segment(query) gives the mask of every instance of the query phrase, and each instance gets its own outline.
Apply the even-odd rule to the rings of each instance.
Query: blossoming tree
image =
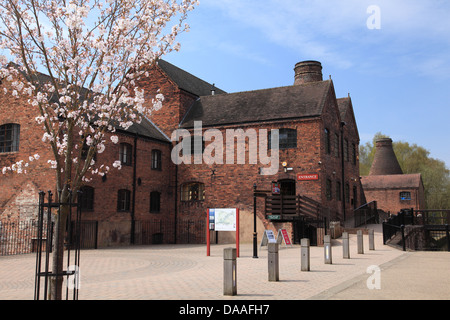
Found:
[[[27,96],[30,106],[40,110],[36,122],[44,127],[43,141],[50,143],[53,159],[40,159],[37,154],[2,169],[2,174],[23,173],[28,161],[48,161],[50,166],[55,169],[56,185],[61,203],[67,203],[71,194],[78,190],[83,182],[92,174],[104,175],[112,167],[119,167],[120,163],[95,163],[94,154],[104,152],[108,135],[112,143],[117,143],[116,128],[126,129],[146,116],[153,110],[161,108],[163,96],[155,91],[151,103],[144,104],[144,91],[135,85],[136,81],[145,74],[145,66],[149,66],[161,56],[180,47],[176,40],[177,36],[189,28],[186,22],[188,13],[198,4],[198,0],[2,0],[0,4],[0,49],[14,60],[11,64],[5,56],[1,57],[0,77],[10,85],[4,94]],[[57,228],[54,238],[53,270],[62,271],[63,237],[68,208],[63,206],[56,218]],[[62,286],[62,279],[53,283],[53,293],[57,285]]]

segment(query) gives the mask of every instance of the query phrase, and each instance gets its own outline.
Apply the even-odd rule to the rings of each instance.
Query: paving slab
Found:
[[[450,299],[450,252],[404,252],[392,247],[383,245],[380,225],[370,225],[375,231],[375,250],[368,250],[368,236],[364,234],[364,254],[357,254],[356,234],[350,234],[350,259],[343,259],[342,239],[332,239],[332,264],[324,264],[324,248],[311,246],[310,251],[310,271],[301,271],[301,245],[279,246],[279,282],[268,282],[267,247],[258,247],[258,258],[253,258],[253,244],[240,244],[240,255],[237,259],[237,296],[223,296],[223,250],[235,244],[212,245],[210,257],[206,255],[206,245],[159,245],[127,247],[81,251],[79,300],[229,300],[233,301],[260,300],[315,300],[406,299]],[[0,257],[0,300],[32,300],[34,292],[35,262],[35,254]],[[375,276],[374,270],[380,270],[381,288],[371,289],[366,283]]]

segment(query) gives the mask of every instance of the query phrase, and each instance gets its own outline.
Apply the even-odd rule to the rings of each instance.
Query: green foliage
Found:
[[[450,171],[443,161],[430,157],[430,152],[424,148],[415,144],[411,144],[407,142],[400,141],[398,142],[393,142],[393,148],[399,163],[402,169],[404,174],[421,173],[425,191],[426,206],[430,209],[450,209]],[[371,165],[375,154],[375,143],[377,139],[389,137],[379,132],[374,136],[373,141],[360,146],[360,175],[364,176],[369,174]]]

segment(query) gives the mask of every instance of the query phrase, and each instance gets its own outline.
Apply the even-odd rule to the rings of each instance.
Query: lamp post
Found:
[[[253,193],[254,218],[254,223],[253,242],[253,258],[258,258],[257,253],[257,238],[256,213],[256,190],[257,186],[255,182],[253,186],[254,195]]]

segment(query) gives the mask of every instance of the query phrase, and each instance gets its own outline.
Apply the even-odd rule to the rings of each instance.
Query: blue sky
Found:
[[[351,94],[362,145],[372,139],[375,133],[380,132],[389,136],[395,141],[405,141],[418,144],[430,151],[430,156],[442,160],[450,168],[450,28],[450,1],[446,0],[308,0],[202,0],[188,20],[192,30],[180,37],[181,51],[167,55],[166,60],[228,92],[234,92],[292,85],[294,80],[294,64],[304,60],[317,60],[322,63],[324,79],[332,78],[335,86],[337,98]],[[379,8],[380,29],[368,29],[367,20],[372,21],[373,11],[367,11],[372,4]]]

